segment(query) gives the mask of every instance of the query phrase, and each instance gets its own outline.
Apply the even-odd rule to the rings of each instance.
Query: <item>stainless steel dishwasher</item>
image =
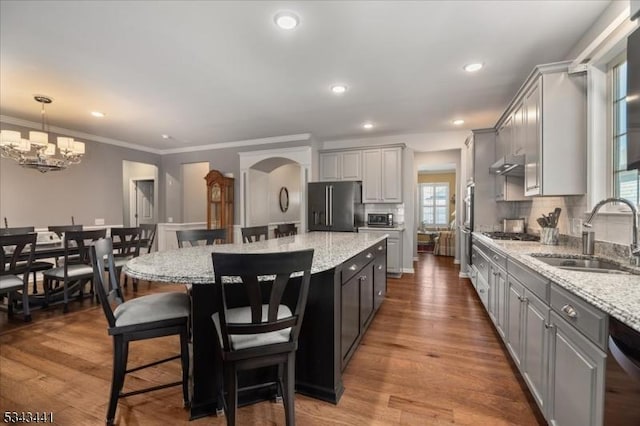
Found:
[[[609,337],[609,348],[607,356],[607,365],[605,377],[605,397],[604,426],[640,426],[640,333],[610,316]]]

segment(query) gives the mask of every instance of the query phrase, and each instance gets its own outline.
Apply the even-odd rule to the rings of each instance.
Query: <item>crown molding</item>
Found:
[[[126,148],[141,151],[157,154],[161,154],[160,150],[151,148],[136,144],[82,132],[55,126],[48,126],[48,132],[80,138],[102,143]],[[0,122],[34,129],[35,130],[41,130],[41,123],[34,122],[4,115],[0,115]]]
[[[293,142],[308,141],[312,138],[310,133],[303,133],[301,134],[297,134],[253,139],[227,142],[182,148],[178,148],[162,150],[160,152],[161,155],[202,151],[237,147],[261,145],[288,142]]]
[[[250,146],[288,142],[294,142],[307,141],[311,140],[311,134],[307,133],[279,136],[227,142],[188,147],[167,149],[156,149],[128,142],[73,130],[55,126],[49,126],[48,131],[54,133],[66,135],[102,143],[155,154],[160,155],[174,154],[203,151],[246,146]],[[0,122],[20,126],[37,130],[41,130],[41,123],[31,121],[8,116],[4,115],[0,115]]]

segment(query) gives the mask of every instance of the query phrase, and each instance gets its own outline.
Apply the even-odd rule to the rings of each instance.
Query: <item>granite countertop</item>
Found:
[[[555,246],[543,245],[538,242],[531,242],[496,240],[491,239],[475,231],[472,237],[493,248],[539,273],[565,289],[640,332],[640,275],[626,274],[614,274],[576,271],[562,269],[546,264],[531,254],[539,256],[550,255],[561,257],[586,257],[574,248],[561,245]],[[625,259],[597,256],[599,258],[606,258],[621,264],[631,271],[640,274],[640,268],[629,265]]]
[[[385,235],[366,233],[328,232],[312,232],[292,236],[245,244],[240,243],[182,248],[142,255],[129,261],[123,268],[125,273],[134,278],[160,282],[194,284],[213,283],[214,277],[211,256],[211,252],[234,253],[265,253],[297,251],[311,248],[315,249],[311,272],[315,273],[327,270],[337,266],[371,246],[385,239]]]

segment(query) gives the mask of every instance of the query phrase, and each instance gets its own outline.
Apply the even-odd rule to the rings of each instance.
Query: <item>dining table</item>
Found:
[[[341,288],[343,273],[352,273],[353,265],[352,259],[384,259],[384,266],[381,270],[386,284],[386,235],[362,233],[313,232],[250,243],[238,243],[188,247],[144,254],[129,261],[123,268],[123,272],[133,278],[168,284],[190,285],[192,341],[192,387],[189,418],[193,419],[221,412],[223,408],[222,389],[222,368],[214,324],[211,317],[215,312],[216,288],[211,253],[270,253],[314,249],[311,277],[305,315],[300,334],[296,362],[296,391],[315,398],[337,404],[343,391],[342,372],[345,362],[341,345]],[[256,387],[240,398],[240,404],[274,398],[274,389],[261,390]],[[272,373],[264,371],[238,378],[240,387],[254,384]]]

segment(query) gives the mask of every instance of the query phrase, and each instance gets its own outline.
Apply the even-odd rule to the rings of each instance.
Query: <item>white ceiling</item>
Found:
[[[228,2],[2,1],[0,7],[0,115],[39,122],[39,106],[31,96],[43,93],[56,99],[47,109],[51,125],[158,149],[169,149],[308,132],[320,140],[453,130],[452,118],[464,118],[466,128],[492,127],[534,65],[562,60],[610,1],[455,1]],[[280,10],[294,10],[302,22],[294,31],[282,31],[273,24],[273,15]],[[482,60],[486,67],[476,75],[463,72],[463,64]],[[339,81],[350,87],[343,96],[333,96],[329,87]],[[360,126],[367,119],[377,124],[374,129],[365,132]],[[108,115],[100,120],[88,115],[96,109]],[[162,140],[163,133],[172,135],[172,139]]]

